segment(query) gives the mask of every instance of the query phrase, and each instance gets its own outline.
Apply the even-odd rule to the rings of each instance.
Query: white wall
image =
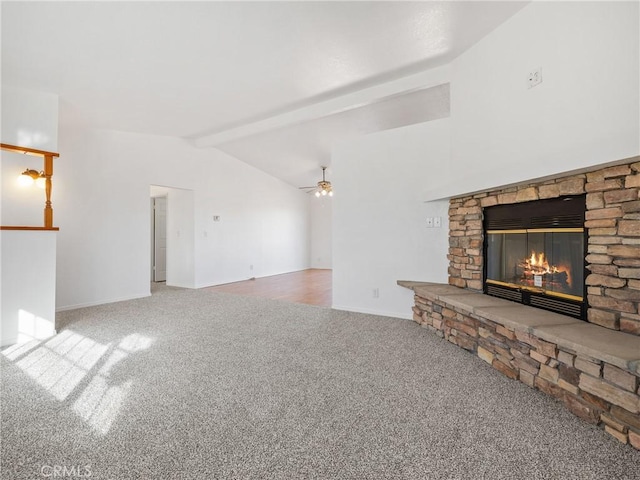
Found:
[[[56,248],[56,231],[22,231],[4,230],[0,232],[1,244],[1,303],[0,346],[26,342],[35,339],[43,339],[55,334]]]
[[[194,213],[195,207],[194,194],[192,190],[170,188],[167,194],[167,266],[166,285],[188,288],[195,288],[195,264]]]
[[[332,217],[333,205],[333,198],[312,196],[311,201],[311,240],[310,238],[311,246],[310,260],[311,268],[324,269],[332,269],[332,227],[333,221]]]
[[[309,216],[310,200],[307,195],[295,188],[225,154],[214,149],[196,150],[209,170],[209,180],[200,188],[194,188],[196,207],[195,215],[196,283],[198,287],[279,274],[309,268],[309,235],[310,229]],[[219,221],[213,221],[214,216],[219,217]]]
[[[2,143],[48,151],[57,152],[58,144],[58,95],[51,94],[2,85]]]
[[[60,228],[58,243],[58,310],[149,295],[150,247],[150,220],[149,205],[150,185],[161,185],[192,192],[169,200],[168,223],[175,243],[178,229],[185,248],[176,250],[188,257],[181,259],[182,264],[189,263],[190,267],[171,280],[180,285],[199,287],[304,269],[309,267],[309,199],[301,192],[215,149],[198,149],[179,139],[82,128],[76,124],[67,123],[64,105],[60,126],[60,159],[57,172],[57,223]],[[181,206],[182,212],[192,204],[192,220],[183,213],[172,215],[170,205]],[[221,222],[213,222],[213,215],[220,215]]]
[[[447,200],[423,203],[424,186],[432,184],[433,173],[448,163],[450,156],[450,123],[448,118],[365,136],[340,146],[332,154],[333,183],[336,191],[333,201],[333,307],[339,309],[387,315],[411,319],[412,292],[396,285],[396,280],[412,280],[447,282],[447,254],[448,204]],[[441,217],[442,228],[426,228],[425,217]],[[374,298],[373,289],[378,289],[379,298]]]
[[[425,199],[440,198],[546,176],[631,157],[640,154],[639,73],[639,2],[532,2],[452,63],[451,98],[452,144],[452,164],[456,166],[454,175],[439,175],[442,186],[426,191]],[[543,83],[528,90],[526,82],[528,71],[542,67]]]

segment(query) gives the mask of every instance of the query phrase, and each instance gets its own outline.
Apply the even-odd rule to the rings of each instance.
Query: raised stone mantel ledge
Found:
[[[421,297],[451,305],[514,330],[524,332],[578,353],[606,362],[628,371],[640,373],[640,336],[612,330],[562,315],[459,288],[448,284],[408,281],[401,281],[396,282],[401,286],[412,290]]]
[[[613,330],[565,316],[445,284],[399,280],[397,284],[415,292],[414,320],[443,338],[474,354],[508,377],[517,380],[561,400],[570,411],[590,423],[601,426],[613,437],[640,450],[640,336]]]

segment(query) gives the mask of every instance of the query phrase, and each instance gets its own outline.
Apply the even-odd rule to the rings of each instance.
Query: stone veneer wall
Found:
[[[592,424],[601,426],[613,437],[640,450],[640,370],[633,373],[593,358],[579,355],[574,351],[543,340],[527,333],[511,329],[462,309],[431,298],[416,289],[413,317],[415,321],[449,341],[475,354],[494,368],[510,378],[518,380],[560,400],[571,412]]]
[[[471,290],[482,291],[483,260],[483,207],[508,204],[586,193],[586,219],[585,226],[588,230],[588,254],[586,258],[590,274],[586,277],[588,305],[588,321],[604,327],[640,336],[640,162],[631,163],[603,168],[587,173],[515,187],[500,189],[451,199],[449,213],[449,284]]]

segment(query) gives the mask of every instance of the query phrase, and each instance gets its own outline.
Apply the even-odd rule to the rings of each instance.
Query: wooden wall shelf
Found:
[[[0,230],[14,230],[42,231],[59,231],[59,227],[44,227],[22,226],[0,226]]]
[[[17,153],[26,154],[34,156],[44,157],[46,156],[59,157],[59,153],[40,150],[27,147],[16,146],[2,143],[0,145],[3,150],[10,151]]]

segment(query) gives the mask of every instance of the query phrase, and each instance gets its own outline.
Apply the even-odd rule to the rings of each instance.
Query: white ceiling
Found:
[[[331,145],[348,137],[448,116],[448,87],[430,86],[385,98],[374,96],[349,106],[349,95],[446,64],[523,7],[528,2],[435,2],[359,2],[2,2],[2,84],[55,93],[84,122],[95,127],[188,138],[197,145],[217,147],[294,185],[313,184],[320,175],[320,165],[329,165]],[[338,97],[348,102],[337,111],[322,112],[315,107]],[[307,109],[307,113],[284,121],[268,121]]]
[[[339,142],[361,135],[445,117],[449,115],[449,84],[437,86],[393,97],[371,104],[312,120],[298,123],[217,145],[218,148],[257,167],[258,168],[291,184],[301,186],[299,178],[313,178],[312,183],[307,182],[304,186],[314,185],[322,177],[319,165],[330,166],[331,148]]]

